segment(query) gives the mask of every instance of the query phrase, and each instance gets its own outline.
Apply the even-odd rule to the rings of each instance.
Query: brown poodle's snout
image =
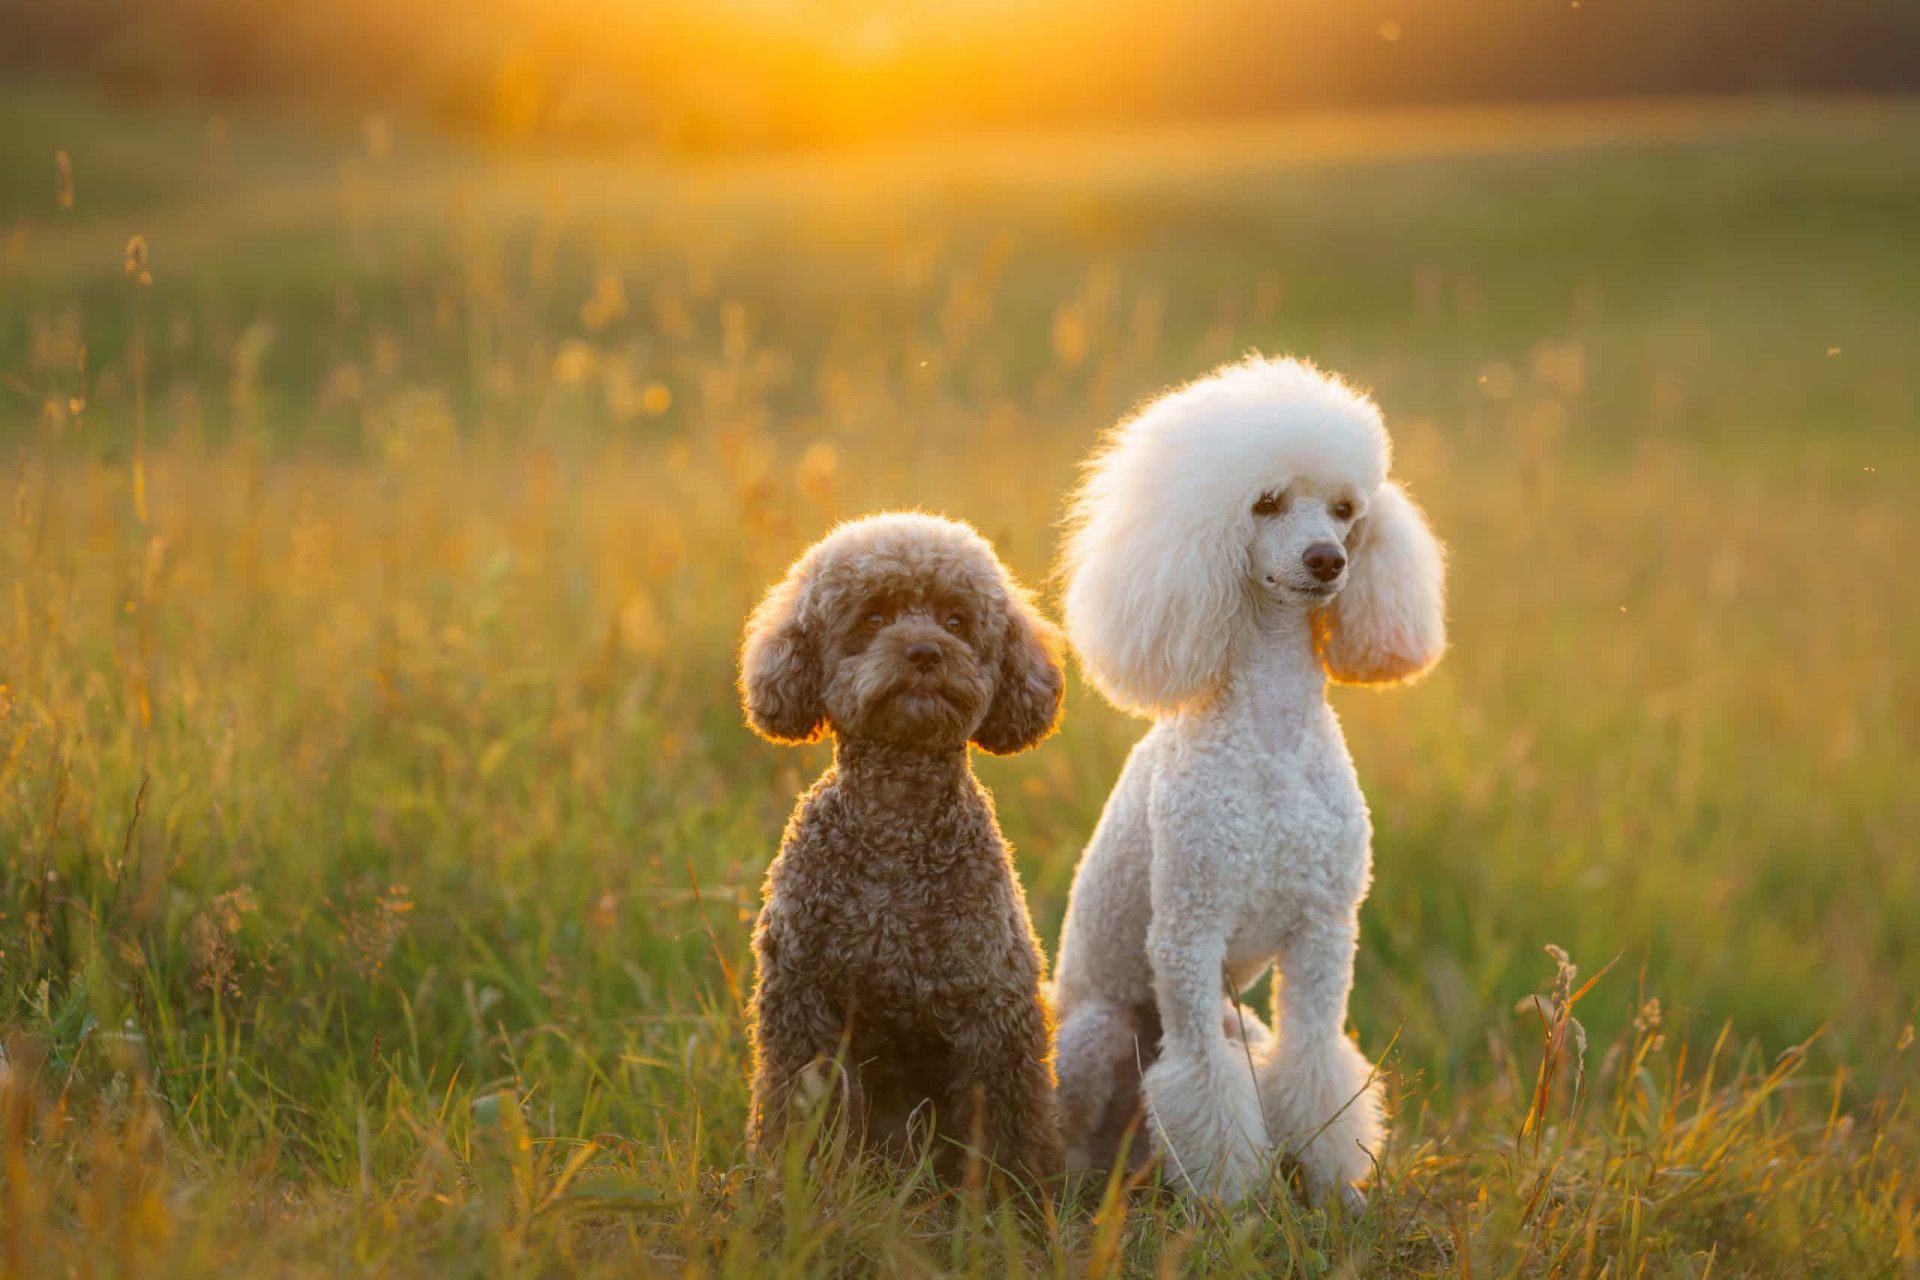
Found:
[[[869,656],[887,668],[896,689],[948,691],[951,685],[966,685],[972,650],[957,638],[946,634],[928,619],[901,619],[870,648]]]
[[[872,637],[862,652],[848,656],[856,671],[851,682],[854,699],[840,718],[843,726],[894,740],[964,740],[983,713],[991,693],[991,682],[971,647],[962,638],[949,634],[931,618],[911,613],[897,618]]]

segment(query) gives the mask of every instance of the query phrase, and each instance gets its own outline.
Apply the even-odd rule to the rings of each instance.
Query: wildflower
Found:
[[[125,274],[143,286],[152,286],[153,279],[148,267],[148,247],[143,235],[135,234],[128,242],[124,267]]]
[[[1660,1032],[1663,1021],[1663,1011],[1659,998],[1650,998],[1636,1013],[1633,1024],[1636,1030],[1647,1043],[1649,1051],[1657,1051],[1664,1047],[1664,1035]]]

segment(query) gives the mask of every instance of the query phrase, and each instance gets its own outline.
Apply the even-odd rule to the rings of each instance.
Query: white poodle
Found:
[[[1088,677],[1118,707],[1157,721],[1131,753],[1076,873],[1056,970],[1059,1093],[1069,1169],[1107,1167],[1141,1101],[1164,1168],[1195,1190],[1238,1201],[1264,1186],[1281,1151],[1298,1160],[1316,1197],[1366,1181],[1384,1139],[1379,1085],[1368,1059],[1344,1032],[1361,902],[1370,883],[1370,818],[1335,715],[1325,700],[1325,682],[1390,684],[1423,674],[1445,649],[1442,551],[1407,495],[1387,478],[1390,444],[1376,405],[1341,381],[1302,362],[1251,357],[1165,395],[1113,430],[1094,457],[1072,504],[1065,557],[1067,631]],[[1237,995],[1277,962],[1271,1029],[1237,1007]]]

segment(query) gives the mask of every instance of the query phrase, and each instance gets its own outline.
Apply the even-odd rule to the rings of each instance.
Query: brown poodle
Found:
[[[967,1145],[1002,1167],[1038,1179],[1056,1174],[1063,1160],[1054,1109],[1051,1019],[1040,990],[1044,963],[991,799],[969,769],[969,741],[993,753],[1016,753],[1044,739],[1056,725],[1064,690],[1059,638],[977,532],[962,524],[919,513],[887,513],[844,524],[805,552],[749,619],[740,663],[743,700],[751,727],[774,743],[805,743],[833,734],[834,762],[799,802],[769,871],[755,937],[753,1137],[762,1153],[777,1145],[786,1124],[825,1096],[869,1147],[909,1155],[927,1135],[943,1175],[965,1168]]]

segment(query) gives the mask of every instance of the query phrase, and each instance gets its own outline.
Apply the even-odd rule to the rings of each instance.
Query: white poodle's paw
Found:
[[[1258,1092],[1244,1061],[1236,1072],[1230,1060],[1212,1062],[1175,1054],[1162,1057],[1143,1077],[1142,1086],[1162,1166],[1175,1181],[1190,1191],[1235,1204],[1264,1188],[1271,1173],[1270,1150]]]
[[[1263,1066],[1260,1091],[1265,1117],[1277,1144],[1300,1163],[1311,1195],[1318,1201],[1338,1192],[1351,1196],[1355,1187],[1369,1181],[1386,1142],[1381,1083],[1369,1061],[1352,1041],[1337,1035],[1294,1042],[1282,1028],[1275,1052]]]

